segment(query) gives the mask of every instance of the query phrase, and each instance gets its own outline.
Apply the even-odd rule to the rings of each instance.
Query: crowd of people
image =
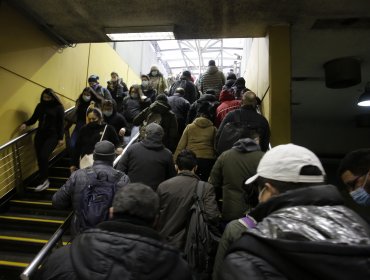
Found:
[[[70,179],[53,195],[53,205],[60,209],[74,209],[74,216],[71,227],[72,243],[54,251],[38,272],[39,279],[328,279],[369,278],[370,244],[370,149],[355,150],[344,157],[337,175],[348,188],[326,184],[326,173],[319,159],[312,151],[294,144],[279,145],[269,150],[270,132],[268,121],[259,113],[260,101],[254,92],[248,89],[243,78],[237,78],[233,72],[226,77],[211,60],[196,87],[189,71],[185,71],[170,87],[157,67],[153,66],[147,75],[141,75],[141,84],[134,84],[128,88],[116,72],[112,72],[106,89],[100,85],[98,76],[90,75],[87,86],[77,99],[75,110],[64,119],[63,106],[51,88],[44,91],[32,117],[21,126],[21,130],[39,120],[39,128],[34,142],[40,171],[40,184],[35,191],[48,189],[47,159],[56,145],[63,140],[63,130],[75,126],[68,143],[72,159]],[[189,237],[189,233],[194,227],[190,223],[196,200],[200,203],[207,234],[199,231],[198,236],[208,236],[204,242]],[[138,133],[139,140],[128,147],[114,167],[113,162],[133,136]],[[83,167],[81,161],[85,156],[91,156],[91,166]],[[196,258],[188,253],[190,248],[200,251]],[[207,257],[199,261],[204,251]]]

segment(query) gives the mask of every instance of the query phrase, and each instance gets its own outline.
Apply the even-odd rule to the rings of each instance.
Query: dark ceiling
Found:
[[[370,139],[370,127],[362,127],[357,120],[361,119],[370,122],[369,108],[361,108],[356,105],[357,98],[363,90],[364,86],[370,79],[370,0],[234,0],[199,0],[181,1],[159,0],[152,1],[116,0],[8,0],[9,4],[14,6],[34,21],[59,43],[67,45],[75,43],[98,42],[109,42],[108,38],[105,34],[105,27],[125,27],[148,26],[170,25],[174,26],[176,39],[246,38],[246,37],[266,37],[268,26],[282,24],[291,26],[292,108],[292,141],[308,147],[320,154],[343,154],[358,147],[369,147]],[[328,61],[344,57],[353,57],[361,63],[362,81],[357,85],[341,89],[330,89],[325,86],[325,76],[323,65]]]
[[[16,6],[39,23],[65,40],[70,43],[97,42],[110,41],[104,32],[105,28],[120,27],[169,25],[174,26],[177,39],[243,38],[248,37],[262,37],[266,35],[266,30],[269,25],[286,24],[297,25],[301,22],[310,19],[363,18],[369,16],[370,0],[335,0],[320,1],[316,0],[282,0],[278,1],[264,0],[240,0],[236,1],[226,0],[199,0],[181,1],[159,0],[152,1],[146,0],[141,1],[129,0],[65,0],[61,1],[51,0],[10,0],[9,4]]]

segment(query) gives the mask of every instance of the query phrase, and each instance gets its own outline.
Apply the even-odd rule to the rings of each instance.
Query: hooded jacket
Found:
[[[156,90],[156,95],[164,93],[167,88],[167,83],[163,76],[163,75],[159,70],[157,66],[152,66],[148,75],[149,77],[149,84],[152,89]],[[154,76],[152,75],[152,71],[156,71],[158,72],[156,76]]]
[[[234,144],[233,148],[226,151],[219,156],[211,171],[209,181],[215,188],[217,194],[222,193],[223,204],[222,207],[222,219],[225,221],[230,221],[244,216],[246,212],[250,210],[250,207],[245,200],[245,191],[243,187],[244,181],[248,178],[253,176],[256,174],[258,165],[260,160],[264,154],[260,149],[259,145],[249,138],[241,139]]]
[[[370,227],[358,214],[345,206],[345,201],[335,186],[327,185],[309,187],[293,190],[274,197],[258,206],[250,214],[258,222],[257,227],[251,230],[232,246],[224,261],[220,279],[321,279],[325,280],[368,279],[370,275],[369,264],[370,258]]]
[[[122,219],[104,222],[98,225],[98,229],[92,229],[85,232],[76,238],[71,245],[64,246],[53,253],[42,267],[37,279],[48,280],[105,280],[128,279],[157,280],[173,279],[186,280],[191,280],[191,274],[187,264],[176,249],[164,243],[158,233],[137,219]]]
[[[213,125],[213,124],[210,120],[204,117],[198,117],[191,124],[187,125],[181,137],[174,154],[174,158],[177,158],[177,156],[184,148],[192,150],[196,154],[197,158],[210,159],[216,159],[216,153],[214,147],[214,143],[217,129]]]
[[[236,109],[240,108],[241,102],[241,100],[236,100],[232,91],[230,90],[225,89],[221,91],[221,93],[219,99],[221,103],[217,108],[216,110],[216,114],[215,123],[216,127],[219,127],[222,121],[227,114],[227,113]]]
[[[144,121],[148,119],[149,115],[153,113],[161,115],[161,119],[160,124],[164,131],[163,143],[170,151],[174,151],[175,149],[178,137],[178,129],[177,122],[175,114],[171,110],[171,106],[166,101],[158,100],[153,103],[147,108],[143,110],[140,114],[135,117],[132,123],[137,126],[143,125]]]
[[[176,175],[174,164],[171,151],[163,146],[161,136],[155,133],[148,136],[140,142],[132,144],[126,151],[119,162],[118,161],[117,169],[122,171],[128,175],[132,183],[140,182],[152,187],[154,190],[162,182]]]
[[[224,74],[220,71],[219,71],[217,66],[209,66],[206,72],[203,74],[201,82],[201,90],[204,94],[208,89],[212,89],[215,90],[217,94],[218,93],[222,90],[222,88],[225,83],[225,78]]]

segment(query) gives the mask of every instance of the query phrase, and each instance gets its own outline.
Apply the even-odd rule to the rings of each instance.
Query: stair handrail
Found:
[[[28,131],[21,135],[0,146],[0,151],[8,147],[24,138],[37,130],[37,128],[35,128],[28,130]],[[72,107],[64,111],[65,115],[67,114],[75,108],[76,107]]]
[[[57,230],[42,248],[40,251],[32,261],[22,273],[21,272],[20,278],[23,280],[30,280],[33,273],[37,270],[39,266],[49,254],[52,249],[57,245],[66,231],[68,229],[72,219],[74,212],[72,211],[64,222]]]
[[[74,213],[72,210],[67,218],[64,222],[57,230],[43,247],[40,251],[23,272],[21,273],[20,278],[23,280],[30,280],[32,276],[45,259],[50,253],[53,248],[57,245],[66,231],[69,227]],[[140,133],[134,135],[126,146],[123,151],[114,161],[113,166],[116,166],[123,155],[126,151],[139,137]]]

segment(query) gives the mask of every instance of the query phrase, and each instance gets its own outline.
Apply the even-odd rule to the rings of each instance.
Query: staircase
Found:
[[[61,157],[52,164],[49,170],[50,188],[44,191],[36,193],[34,190],[37,184],[35,180],[25,183],[24,195],[15,195],[3,209],[0,209],[0,280],[18,279],[21,273],[58,228],[64,222],[70,211],[58,210],[53,207],[51,199],[53,195],[66,181],[69,177],[70,173],[69,168],[69,159],[66,157]],[[70,240],[67,235],[63,239],[64,244]]]

